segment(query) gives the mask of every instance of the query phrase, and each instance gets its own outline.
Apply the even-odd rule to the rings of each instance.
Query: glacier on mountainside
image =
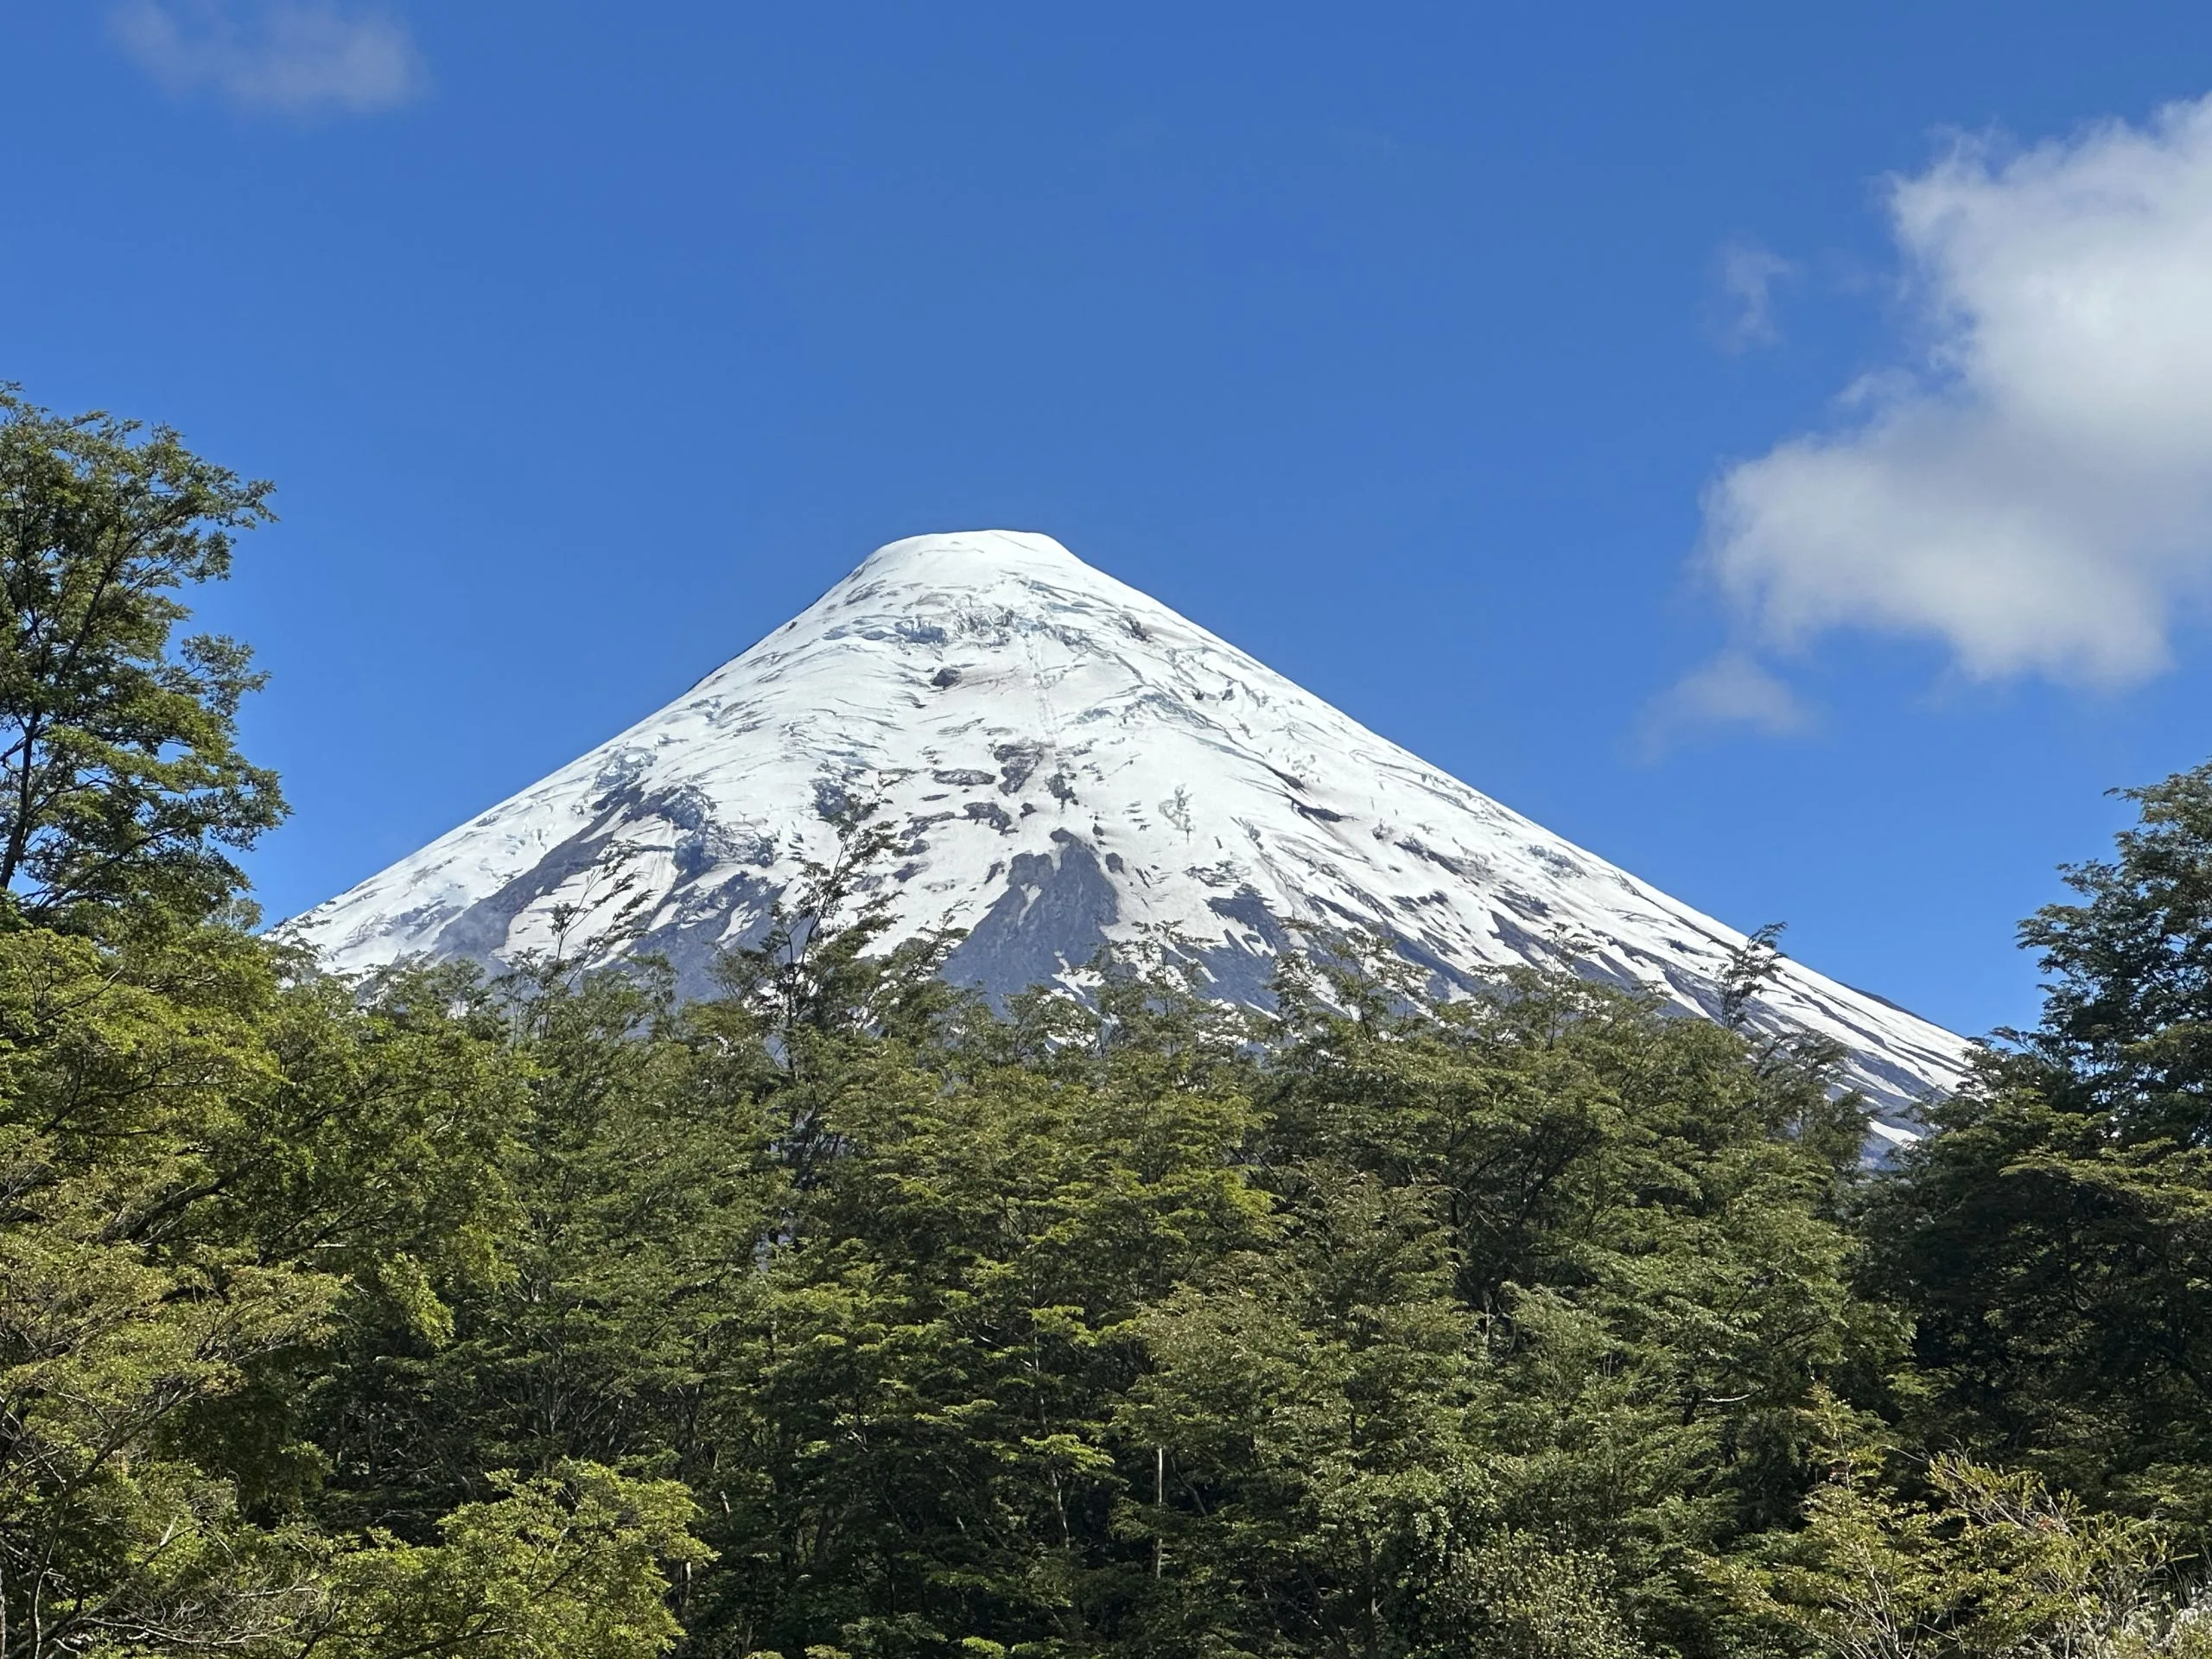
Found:
[[[369,970],[416,954],[494,963],[594,934],[630,905],[644,929],[626,948],[665,955],[686,991],[705,991],[717,952],[760,936],[772,901],[836,842],[830,818],[842,803],[879,798],[897,836],[895,857],[880,874],[896,924],[886,944],[935,925],[968,928],[947,974],[998,995],[1071,974],[1102,944],[1168,925],[1187,938],[1221,998],[1259,1003],[1278,954],[1297,947],[1286,922],[1386,936],[1444,992],[1474,988],[1488,969],[1537,963],[1654,988],[1687,1013],[1715,1014],[1721,974],[1745,938],[1420,760],[1173,611],[1088,565],[1043,535],[985,531],[916,537],[883,547],[810,607],[656,714],[284,928],[338,971]],[[1930,1022],[1785,960],[1751,1007],[1752,1024],[1835,1039],[1892,1139],[1908,1133],[1915,1104],[1960,1078],[1968,1046]]]

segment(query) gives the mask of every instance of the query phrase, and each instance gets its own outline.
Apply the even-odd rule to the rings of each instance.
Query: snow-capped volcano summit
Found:
[[[1158,602],[1087,565],[1044,535],[984,531],[913,537],[883,547],[809,608],[659,712],[287,927],[338,970],[365,970],[415,953],[493,962],[595,933],[626,905],[648,918],[632,949],[660,951],[699,990],[718,950],[758,936],[773,899],[836,842],[827,815],[849,798],[880,798],[899,836],[895,861],[883,872],[900,934],[944,923],[969,929],[948,972],[998,994],[1067,974],[1104,942],[1167,923],[1187,937],[1223,998],[1258,1000],[1294,919],[1382,933],[1447,987],[1472,985],[1484,969],[1518,963],[1573,963],[1583,972],[1655,987],[1689,1012],[1716,1009],[1719,974],[1744,938],[1433,768]],[[1756,1002],[1755,1023],[1808,1027],[1845,1044],[1857,1082],[1892,1116],[1958,1077],[1966,1045],[1936,1026],[1789,963]]]

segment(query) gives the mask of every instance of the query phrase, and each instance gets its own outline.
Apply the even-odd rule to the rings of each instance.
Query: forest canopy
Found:
[[[2212,1654],[2202,1600],[2212,1483],[2212,766],[2133,791],[2140,821],[2022,930],[2050,980],[2043,1023],[1993,1040],[1927,1140],[1883,1168],[1862,1163],[1865,1113],[1819,1043],[1760,1039],[1575,977],[1521,972],[1446,1006],[1357,942],[1282,976],[1267,1016],[1217,1007],[1162,959],[1101,959],[1082,998],[1040,989],[996,1012],[937,976],[949,937],[880,952],[864,816],[762,944],[727,957],[718,996],[683,1004],[652,958],[593,973],[545,957],[500,976],[418,965],[351,983],[252,930],[237,856],[283,815],[276,779],[237,753],[235,713],[258,680],[236,642],[174,634],[268,499],[161,430],[48,412],[0,400],[0,1659],[218,1652],[295,1658],[1328,1655],[1347,1658]]]

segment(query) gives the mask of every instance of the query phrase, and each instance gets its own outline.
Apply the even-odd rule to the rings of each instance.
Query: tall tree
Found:
[[[2049,981],[2044,1020],[2024,1045],[2064,1078],[2069,1104],[2107,1113],[2118,1136],[2136,1144],[2158,1139],[2191,1146],[2212,1145],[2212,763],[2121,794],[2139,807],[2139,822],[2117,836],[2114,858],[2068,867],[2065,878],[2083,902],[2045,906],[2021,926],[2022,944],[2039,952]]]
[[[94,414],[60,417],[0,385],[0,890],[17,921],[82,930],[114,906],[151,904],[197,918],[213,912],[245,884],[231,856],[281,819],[285,809],[273,772],[246,763],[234,744],[239,700],[263,683],[244,645],[218,635],[171,636],[188,612],[177,592],[228,575],[234,531],[268,522],[270,484],[247,480],[189,452],[175,432]]]
[[[2117,838],[2114,856],[2066,871],[2082,902],[2045,907],[2020,930],[2049,976],[2044,1020],[1984,1061],[1977,1082],[1936,1114],[1942,1133],[1920,1144],[1884,1192],[1866,1229],[1874,1285],[1911,1313],[1922,1373],[1920,1433],[1937,1446],[1962,1445],[1986,1457],[2029,1458],[2047,1475],[2094,1498],[2179,1516],[2212,1533],[2212,766],[2129,792],[2141,820]]]

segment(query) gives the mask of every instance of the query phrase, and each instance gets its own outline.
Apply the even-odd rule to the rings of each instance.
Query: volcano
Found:
[[[1527,963],[1653,990],[1685,1014],[1718,1015],[1723,975],[1745,938],[1433,767],[1157,601],[1090,567],[1043,535],[983,531],[917,537],[881,548],[810,607],[661,709],[575,761],[284,927],[336,971],[368,971],[413,956],[497,964],[606,934],[602,953],[657,951],[690,994],[709,991],[719,952],[758,939],[807,860],[826,861],[855,803],[875,803],[896,837],[893,857],[870,874],[894,922],[881,947],[941,925],[967,929],[944,971],[996,998],[1042,982],[1074,985],[1101,944],[1169,936],[1221,1000],[1265,1006],[1276,961],[1319,930],[1380,936],[1446,995],[1477,990],[1499,968]],[[1909,1133],[1917,1105],[1961,1077],[1968,1046],[1898,1007],[1784,960],[1745,1011],[1751,1027],[1833,1038],[1892,1139]]]

